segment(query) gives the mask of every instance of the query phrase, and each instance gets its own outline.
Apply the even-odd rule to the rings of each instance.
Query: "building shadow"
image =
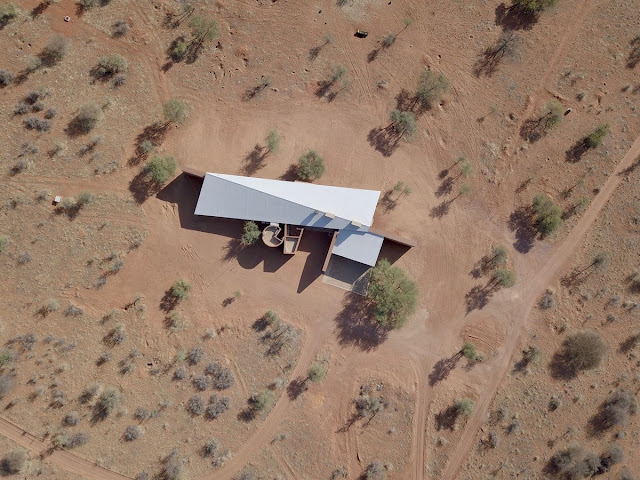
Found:
[[[299,247],[299,251],[310,253],[306,260],[299,282],[297,293],[301,293],[318,278],[322,275],[322,269],[331,241],[331,236],[322,231],[317,231],[305,230]]]
[[[283,254],[282,249],[266,247],[260,239],[255,245],[244,247],[239,240],[242,234],[244,221],[240,220],[195,215],[195,209],[202,185],[203,180],[182,173],[155,195],[157,199],[176,204],[181,228],[225,237],[230,239],[224,248],[222,259],[226,261],[236,260],[240,266],[246,269],[253,269],[263,262],[263,272],[274,273],[290,260],[292,256]]]
[[[406,253],[412,248],[401,244],[385,238],[378,257],[380,259],[384,259],[388,260],[390,264],[394,264]]]

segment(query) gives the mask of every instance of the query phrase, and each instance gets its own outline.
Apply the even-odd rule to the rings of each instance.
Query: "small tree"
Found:
[[[368,296],[374,305],[374,314],[376,322],[382,327],[395,329],[399,328],[405,324],[409,316],[415,312],[417,301],[418,290],[415,282],[407,277],[403,270],[390,264],[388,260],[382,258],[371,271],[370,286]]]
[[[146,167],[146,171],[149,175],[154,183],[159,186],[165,183],[170,177],[174,175],[177,165],[177,164],[173,156],[167,155],[155,155],[152,160],[147,163]]]
[[[467,183],[463,183],[459,188],[458,190],[458,194],[454,199],[460,196],[466,196],[470,195],[473,191],[473,187],[471,184]]]
[[[563,343],[564,347],[563,357],[565,366],[574,372],[593,369],[600,365],[606,352],[606,345],[601,337],[596,333],[592,331],[581,331],[567,338]]]
[[[163,115],[167,126],[169,123],[182,124],[186,118],[186,107],[183,102],[176,98],[173,98],[164,103],[163,108]]]
[[[251,395],[249,399],[249,404],[252,410],[256,412],[259,412],[265,409],[273,400],[273,396],[272,392],[268,390],[265,390],[260,393]]]
[[[112,54],[100,57],[96,69],[96,75],[103,77],[110,77],[118,73],[126,71],[128,64],[127,60],[122,56],[118,54]]]
[[[325,377],[327,373],[327,366],[322,363],[317,362],[312,364],[308,371],[307,377],[311,382],[316,383],[322,381]]]
[[[55,36],[49,41],[40,54],[39,57],[43,65],[51,67],[62,60],[66,54],[69,44],[69,42],[67,38],[60,36]]]
[[[20,449],[21,450],[14,450],[6,454],[6,456],[0,460],[0,473],[3,476],[15,475],[21,472],[25,469],[28,459],[28,455],[24,450]]]
[[[563,107],[561,103],[556,100],[552,100],[545,105],[542,111],[542,116],[540,117],[540,121],[542,125],[543,130],[548,130],[557,126],[562,122],[563,116]]]
[[[405,136],[409,138],[413,137],[417,129],[417,125],[415,116],[412,112],[406,111],[402,111],[395,109],[390,112],[391,126],[398,135],[400,137]]]
[[[269,325],[275,324],[276,323],[280,320],[278,315],[275,311],[271,310],[268,310],[263,317],[264,321]]]
[[[468,342],[465,342],[462,347],[461,352],[464,357],[471,362],[475,362],[480,358],[477,352],[475,347],[472,343]]]
[[[277,130],[272,128],[266,138],[267,146],[268,153],[276,153],[279,149],[280,142],[280,138]]]
[[[432,71],[428,69],[423,69],[420,75],[415,93],[416,101],[424,108],[429,108],[434,102],[438,102],[449,89],[450,84],[448,79],[442,73],[436,74]]]
[[[189,26],[191,30],[192,38],[192,44],[196,44],[200,45],[206,41],[210,41],[217,37],[219,27],[215,19],[206,18],[200,15],[194,15],[190,21]]]
[[[588,148],[593,149],[599,147],[602,143],[604,139],[609,133],[610,129],[609,124],[601,124],[591,133],[585,138],[585,144]]]
[[[562,211],[547,195],[539,194],[533,198],[533,207],[536,213],[536,219],[537,227],[541,234],[545,236],[548,235],[557,229],[562,223]]]
[[[398,193],[398,196],[396,197],[395,202],[397,202],[403,194],[404,195],[408,196],[412,193],[412,189],[406,184],[402,181],[399,181],[394,185],[393,190],[394,192]]]
[[[249,246],[255,244],[261,236],[261,232],[260,229],[256,223],[252,221],[245,221],[243,228],[243,233],[241,237],[241,242],[243,246]]]
[[[462,159],[462,161],[458,162],[458,164],[460,168],[460,175],[466,178],[472,176],[473,172],[473,164],[469,161],[465,159]]]
[[[102,420],[108,417],[116,408],[120,400],[118,392],[113,388],[108,388],[101,394],[94,406],[94,417],[97,419]]]
[[[514,273],[506,269],[499,269],[494,272],[493,280],[496,285],[503,287],[508,288],[512,287],[515,283],[516,279]]]
[[[505,247],[499,245],[494,247],[493,247],[491,252],[491,256],[488,261],[491,266],[495,266],[504,265],[506,262],[508,253]]]
[[[97,125],[98,121],[102,119],[103,116],[102,111],[96,104],[91,103],[81,106],[77,114],[72,120],[69,125],[69,132],[77,134],[87,134]]]
[[[7,249],[10,243],[10,239],[8,236],[4,235],[0,235],[0,254],[4,253]]]
[[[471,415],[473,412],[475,405],[472,399],[466,397],[461,399],[457,399],[455,402],[455,407],[457,414],[467,417]]]
[[[365,472],[365,476],[366,480],[387,480],[387,472],[386,468],[382,462],[376,460],[367,466],[367,468]]]
[[[553,6],[557,3],[557,0],[512,0],[514,7],[520,8],[533,14],[536,14],[544,10]]]
[[[297,173],[300,179],[306,181],[311,181],[321,178],[325,171],[324,159],[314,150],[310,150],[299,158]]]
[[[180,301],[187,299],[190,291],[192,287],[190,283],[184,279],[178,279],[174,284],[171,289],[171,296],[177,300]]]

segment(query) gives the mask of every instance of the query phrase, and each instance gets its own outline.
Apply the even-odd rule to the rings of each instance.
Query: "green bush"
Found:
[[[105,56],[100,56],[96,72],[100,76],[111,76],[117,73],[126,71],[128,64],[127,60],[122,56],[118,54],[113,54]]]
[[[187,299],[190,291],[192,287],[190,283],[183,279],[179,279],[173,284],[171,291],[171,296],[179,301]]]
[[[470,416],[473,412],[475,405],[472,399],[465,397],[466,398],[459,399],[455,401],[455,409],[458,414],[466,417]]]
[[[398,135],[410,138],[415,134],[417,127],[415,116],[411,111],[402,111],[395,109],[390,112],[389,118],[394,129]]]
[[[403,270],[390,264],[388,260],[382,259],[371,271],[371,277],[368,297],[372,301],[375,319],[379,325],[389,328],[399,328],[405,324],[409,316],[415,312],[417,301],[418,290],[415,282],[407,277]]]
[[[267,148],[269,153],[274,153],[278,151],[280,143],[280,138],[278,133],[276,129],[271,129],[266,139],[267,143]]]
[[[312,181],[321,178],[325,171],[324,159],[314,150],[310,150],[299,158],[297,174],[300,179],[306,181]]]
[[[253,394],[249,399],[249,404],[252,410],[258,412],[263,410],[273,401],[273,396],[272,392],[268,390],[265,390],[258,394]]]
[[[312,382],[316,383],[322,381],[325,377],[327,373],[327,367],[325,364],[316,362],[316,363],[312,364],[308,371],[308,379]]]
[[[513,0],[513,5],[520,8],[530,12],[534,14],[542,11],[553,6],[557,3],[557,0]]]
[[[495,271],[493,278],[496,284],[502,287],[509,288],[515,284],[516,278],[513,272],[505,269],[499,269]]]
[[[439,102],[443,94],[449,90],[450,83],[446,76],[441,73],[437,74],[430,70],[425,68],[421,72],[415,94],[417,102],[423,107],[428,108],[435,102]]]
[[[50,67],[58,63],[63,59],[67,52],[69,44],[69,40],[67,38],[58,35],[53,37],[47,44],[39,55],[40,63]]]
[[[179,124],[183,123],[186,118],[186,107],[184,103],[177,98],[173,98],[164,103],[163,108],[163,116],[168,125],[170,123],[175,123]]]
[[[118,392],[113,388],[108,388],[101,394],[94,406],[94,417],[101,420],[107,418],[116,408],[119,402],[120,398]]]
[[[201,42],[213,40],[217,36],[219,27],[215,19],[206,18],[200,15],[194,15],[189,23],[194,42]]]
[[[72,120],[69,125],[69,130],[75,134],[85,134],[90,132],[97,125],[98,121],[102,119],[103,116],[102,111],[97,105],[90,103],[82,106],[79,110],[76,116]]]
[[[0,26],[6,25],[10,21],[16,17],[17,17],[17,11],[16,7],[13,3],[9,3],[5,5],[0,4]]]
[[[536,217],[537,227],[540,233],[544,236],[548,235],[557,229],[562,223],[562,210],[547,195],[539,194],[534,197],[533,202],[533,207],[536,213]]]
[[[609,134],[610,128],[608,124],[601,124],[591,133],[585,138],[585,143],[588,148],[593,149],[599,147],[602,143],[605,137]]]
[[[183,39],[178,39],[173,46],[171,51],[171,55],[174,61],[178,61],[182,60],[185,56],[188,50],[188,45]]]
[[[566,339],[563,344],[564,346],[563,358],[565,367],[574,372],[593,369],[600,365],[606,353],[606,345],[603,339],[596,333],[592,331],[585,331],[575,333]]]
[[[0,254],[4,253],[7,249],[10,243],[10,239],[8,236],[4,235],[0,235]]]
[[[247,246],[253,245],[260,238],[261,234],[260,229],[256,223],[252,221],[245,221],[243,229],[243,233],[241,237],[241,241],[242,245]]]
[[[462,355],[470,361],[473,362],[477,361],[479,358],[479,356],[474,345],[468,342],[465,342],[461,350]]]
[[[271,325],[278,322],[279,321],[279,317],[277,313],[276,312],[272,310],[268,310],[263,317],[264,321],[269,325]]]
[[[173,156],[167,155],[155,155],[152,160],[147,163],[146,167],[146,171],[150,176],[153,182],[159,185],[163,184],[172,176],[173,176],[177,167],[177,164]]]

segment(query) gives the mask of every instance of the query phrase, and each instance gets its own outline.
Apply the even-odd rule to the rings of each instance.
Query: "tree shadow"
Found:
[[[484,76],[491,77],[496,72],[501,61],[504,55],[497,52],[494,45],[488,47],[482,52],[480,53],[479,57],[474,66],[473,72],[476,77]]]
[[[513,5],[508,8],[505,3],[502,3],[496,7],[495,14],[495,25],[502,27],[503,31],[516,30],[530,30],[537,22],[539,18],[538,14],[517,5]]]
[[[436,197],[439,197],[450,194],[452,192],[455,181],[454,177],[447,176],[441,183],[435,193]]]
[[[36,19],[38,17],[49,7],[50,3],[46,1],[41,1],[37,6],[33,8],[30,14],[32,19]]]
[[[399,143],[400,137],[395,131],[394,129],[388,126],[389,127],[376,127],[371,130],[367,136],[367,139],[370,145],[376,150],[380,152],[383,156],[388,157],[392,155],[397,148]]]
[[[147,172],[143,170],[136,175],[130,182],[129,187],[129,191],[131,192],[134,199],[138,204],[143,204],[147,199],[160,191],[160,187],[156,182],[152,181]]]
[[[241,100],[245,102],[249,101],[253,99],[265,90],[270,84],[267,78],[263,77],[261,83],[254,87],[250,88],[245,91],[241,97]]]
[[[509,217],[509,227],[510,231],[514,232],[516,240],[513,245],[518,252],[523,254],[529,252],[533,246],[538,232],[533,221],[533,212],[531,208],[527,206],[523,206],[516,209]]]
[[[287,394],[290,400],[294,401],[298,398],[305,392],[308,390],[308,378],[298,377],[291,381],[287,387]]]
[[[243,165],[241,170],[245,175],[250,176],[254,174],[259,170],[265,167],[264,159],[265,159],[269,151],[264,147],[258,144],[256,144],[252,150],[244,157],[243,161]]]
[[[368,53],[367,58],[367,62],[370,63],[374,62],[377,58],[381,50],[381,48],[378,44],[373,50]]]
[[[555,352],[549,364],[549,368],[551,375],[554,379],[567,381],[577,377],[577,372],[574,368],[570,366],[570,362],[566,350],[562,349],[562,350]]]
[[[492,267],[491,260],[492,260],[489,255],[484,255],[481,259],[477,261],[473,268],[469,273],[472,278],[478,279],[487,274],[491,271]]]
[[[290,181],[294,181],[298,179],[298,164],[294,163],[292,163],[282,175],[278,177],[279,180]]]
[[[178,303],[178,300],[173,294],[172,288],[168,288],[164,293],[159,305],[159,307],[164,313],[169,313],[175,309]]]
[[[363,351],[370,351],[375,349],[385,341],[388,336],[388,330],[376,323],[373,314],[373,307],[367,298],[353,294],[347,294],[343,301],[343,307],[334,320],[336,324],[336,334],[340,345],[345,346],[353,346],[358,348]]]
[[[470,291],[465,294],[466,312],[468,314],[474,310],[480,310],[484,308],[488,303],[493,293],[494,288],[484,285],[476,284]]]
[[[461,357],[461,353],[457,353],[451,357],[447,358],[443,358],[434,364],[432,371],[428,374],[429,385],[434,386],[438,383],[444,380],[448,377],[451,372],[456,366]]]
[[[585,138],[579,140],[569,149],[565,152],[566,161],[571,163],[575,163],[581,160],[582,156],[587,152],[588,148],[587,142]]]
[[[630,44],[632,48],[629,54],[627,61],[627,68],[632,69],[636,67],[640,62],[640,36],[636,36],[635,38],[631,40]]]
[[[385,213],[391,211],[397,207],[397,200],[393,198],[393,190],[391,189],[386,191],[382,197],[381,197],[379,202]]]
[[[440,219],[447,215],[450,209],[451,201],[445,200],[431,209],[429,216],[436,219]]]
[[[532,143],[534,143],[540,139],[541,139],[544,133],[544,129],[541,128],[542,124],[541,119],[529,119],[525,121],[521,127],[520,132],[520,137]]]
[[[455,406],[449,406],[435,415],[435,426],[437,431],[441,430],[446,429],[453,431],[455,426],[456,421],[458,417],[458,411]]]
[[[143,129],[142,133],[138,134],[135,140],[135,155],[128,160],[128,166],[134,166],[139,164],[149,153],[143,150],[142,145],[143,141],[148,141],[155,147],[157,147],[163,143],[167,133],[169,124],[167,123],[154,122]]]

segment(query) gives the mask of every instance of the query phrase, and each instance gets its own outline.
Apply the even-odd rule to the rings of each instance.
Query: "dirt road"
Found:
[[[546,263],[537,272],[531,282],[522,283],[517,287],[519,300],[517,305],[505,305],[503,310],[510,313],[513,321],[511,329],[507,336],[508,341],[497,365],[491,365],[494,375],[490,376],[490,383],[485,385],[482,396],[478,399],[476,409],[466,425],[464,432],[441,478],[445,480],[454,480],[474,444],[477,431],[485,420],[489,406],[499,386],[508,372],[509,366],[520,336],[525,330],[530,312],[538,300],[542,292],[564,268],[571,259],[580,242],[624,177],[623,172],[634,164],[640,156],[640,135],[635,141],[615,170],[609,177],[583,216],[564,241],[555,251]]]

